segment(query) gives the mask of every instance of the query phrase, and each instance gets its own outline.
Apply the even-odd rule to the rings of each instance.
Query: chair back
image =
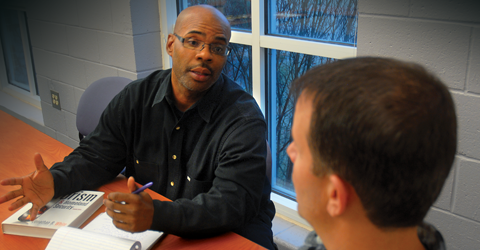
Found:
[[[267,147],[267,151],[266,168],[266,174],[270,183],[271,183],[272,173],[272,159],[271,150],[268,141],[266,143]]]
[[[109,103],[126,85],[132,81],[130,79],[122,77],[106,77],[93,82],[85,91],[81,97],[77,108],[76,125],[79,132],[79,139],[82,139],[95,129],[104,110]]]

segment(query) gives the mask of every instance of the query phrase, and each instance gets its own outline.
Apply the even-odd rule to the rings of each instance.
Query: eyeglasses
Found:
[[[200,51],[204,49],[205,45],[209,45],[210,51],[213,54],[223,56],[227,56],[230,52],[231,48],[229,46],[220,44],[216,44],[214,43],[208,44],[200,40],[198,40],[194,38],[184,38],[174,33],[174,34],[179,40],[183,45],[186,48]]]

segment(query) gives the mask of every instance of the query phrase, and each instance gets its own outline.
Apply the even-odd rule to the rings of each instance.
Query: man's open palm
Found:
[[[30,202],[33,204],[31,212],[31,220],[35,220],[39,209],[45,205],[53,198],[54,192],[54,185],[53,176],[45,165],[40,154],[34,154],[34,162],[37,170],[23,177],[16,177],[3,180],[0,183],[2,185],[21,185],[20,189],[11,191],[0,197],[0,204],[18,197],[22,197],[10,205],[9,210],[14,210]]]

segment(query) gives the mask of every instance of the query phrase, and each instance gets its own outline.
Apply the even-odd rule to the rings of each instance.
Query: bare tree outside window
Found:
[[[193,0],[188,0],[188,6],[180,6],[181,11],[187,7],[195,5],[204,4],[210,5],[216,8],[220,11],[226,16],[230,23],[232,29],[246,31],[251,31],[251,0]],[[184,3],[181,0],[180,3]]]
[[[303,75],[306,71],[314,66],[332,62],[334,59],[277,50],[269,50],[270,62],[273,64],[276,60],[275,67],[276,71],[271,74],[275,74],[276,82],[276,93],[274,93],[276,98],[276,107],[270,107],[274,113],[276,125],[276,155],[276,185],[293,192],[294,191],[291,177],[293,165],[286,153],[286,149],[292,140],[291,135],[291,129],[296,100],[290,91],[290,84],[295,79]],[[290,192],[282,192],[287,195]]]
[[[357,15],[357,0],[305,0],[301,1],[287,0],[278,0],[276,3],[276,11],[273,12],[276,14],[276,22],[269,25],[269,33],[271,34],[292,36],[301,39],[309,38],[329,42],[339,43],[352,45],[356,45]]]
[[[269,5],[270,11],[275,17],[268,26],[268,34],[285,36],[303,39],[312,39],[324,42],[356,46],[357,14],[357,0],[327,0],[323,1],[313,0],[294,1],[290,0],[278,0]],[[293,119],[294,107],[296,101],[290,92],[290,85],[293,80],[299,77],[312,67],[334,61],[334,59],[290,52],[286,51],[272,50],[269,53],[270,64],[275,64],[275,72],[270,72],[276,76],[271,78],[275,80],[275,93],[276,103],[275,107],[269,107],[273,116],[271,120],[276,122],[275,130],[276,156],[276,181],[275,186],[287,196],[294,196],[294,190],[291,178],[293,165],[286,153],[286,149],[291,141],[291,128]]]
[[[227,62],[223,70],[226,75],[236,82],[248,93],[252,94],[252,74],[251,76],[252,68],[252,57],[251,59],[252,51],[251,46],[236,44],[229,44],[232,49],[228,57]]]

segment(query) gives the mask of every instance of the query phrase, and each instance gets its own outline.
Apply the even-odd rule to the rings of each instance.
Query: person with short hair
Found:
[[[276,249],[271,228],[276,209],[270,199],[271,187],[266,174],[267,130],[265,119],[255,100],[238,85],[222,73],[230,48],[231,29],[228,20],[219,10],[207,5],[197,5],[185,9],[178,16],[173,34],[168,35],[166,49],[172,60],[172,69],[155,71],[146,78],[133,81],[114,98],[105,110],[96,129],[81,141],[79,146],[61,162],[47,169],[38,153],[34,158],[36,171],[27,176],[2,180],[1,185],[23,185],[20,189],[12,191],[0,197],[0,203],[19,197],[8,209],[13,210],[29,202],[33,202],[32,215],[34,220],[38,210],[53,198],[84,189],[95,189],[112,180],[126,167],[126,176],[130,176],[127,186],[132,193],[136,188],[135,181],[143,185],[153,181],[151,189],[173,201],[153,200],[145,191],[137,195],[129,193],[112,192],[104,202],[108,213],[116,227],[131,232],[136,232],[150,229],[189,238],[209,237],[232,231],[268,249]]]
[[[311,69],[293,83],[292,90],[299,96],[296,105],[292,130],[293,140],[286,151],[294,165],[292,178],[297,196],[299,214],[313,226],[314,230],[307,238],[303,249],[445,249],[445,243],[439,231],[424,221],[427,212],[439,195],[453,163],[457,144],[457,122],[452,98],[445,84],[419,65],[388,58],[364,57],[337,61]]]

